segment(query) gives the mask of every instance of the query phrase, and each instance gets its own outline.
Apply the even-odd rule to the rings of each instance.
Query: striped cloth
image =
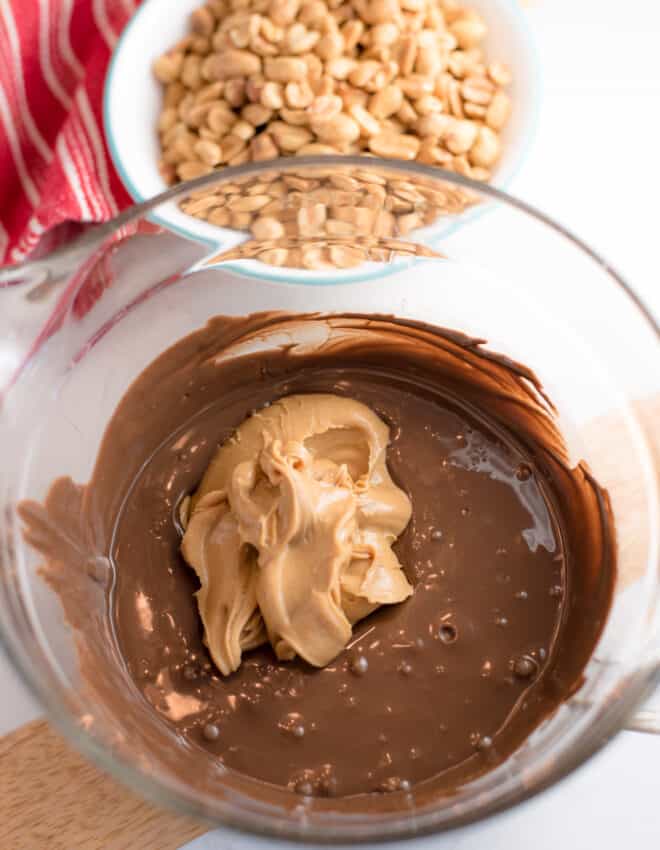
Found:
[[[0,264],[20,262],[40,243],[53,245],[66,222],[92,222],[106,220],[131,202],[113,167],[104,138],[102,119],[102,94],[106,70],[116,39],[140,0],[0,0]]]

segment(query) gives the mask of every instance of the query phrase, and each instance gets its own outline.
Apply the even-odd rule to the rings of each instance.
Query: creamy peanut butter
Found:
[[[298,655],[317,668],[330,663],[350,641],[353,624],[382,605],[402,602],[413,591],[391,546],[410,521],[411,505],[408,496],[392,481],[385,462],[390,429],[370,408],[359,402],[330,394],[288,395],[242,422],[233,437],[219,448],[194,496],[182,545],[183,556],[198,574],[201,584],[197,599],[209,652],[225,676],[239,668],[242,652],[269,640],[278,658],[286,661]]]

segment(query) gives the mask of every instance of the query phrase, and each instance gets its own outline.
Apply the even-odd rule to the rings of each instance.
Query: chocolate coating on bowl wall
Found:
[[[92,480],[81,493],[81,534],[97,555],[111,555],[116,574],[111,603],[118,645],[138,693],[187,743],[179,764],[183,776],[209,752],[214,762],[305,795],[352,795],[376,790],[414,792],[419,799],[448,790],[498,764],[576,688],[607,615],[614,580],[613,531],[607,498],[582,465],[570,470],[552,414],[530,372],[461,335],[387,317],[340,316],[328,318],[262,314],[243,319],[217,318],[164,353],[133,383],[108,426]],[[325,670],[315,670],[299,661],[278,663],[266,648],[247,655],[239,671],[227,679],[217,675],[204,648],[194,596],[196,577],[181,559],[175,519],[180,499],[196,487],[213,453],[250,412],[282,396],[302,392],[331,392],[357,399],[371,406],[392,428],[388,464],[394,480],[411,495],[414,517],[395,548],[416,591],[408,602],[373,615],[357,626],[353,646]],[[314,344],[246,354],[220,363],[217,357],[234,344],[277,330],[286,334],[304,322],[315,329]],[[63,561],[41,534],[37,544],[51,556],[45,572],[66,601]],[[47,506],[50,518],[73,485],[58,481]],[[30,532],[45,516],[33,503],[22,510]]]

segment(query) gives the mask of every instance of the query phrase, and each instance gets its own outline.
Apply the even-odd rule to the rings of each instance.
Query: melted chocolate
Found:
[[[614,581],[613,534],[607,498],[582,465],[570,469],[551,409],[532,373],[461,335],[395,319],[341,316],[330,319],[264,314],[242,319],[217,318],[167,351],[140,375],[125,396],[108,426],[92,480],[82,491],[66,479],[55,483],[44,509],[32,503],[22,505],[29,539],[49,556],[44,572],[61,595],[74,626],[80,593],[79,572],[107,556],[113,564],[114,584],[109,600],[118,649],[136,686],[123,685],[125,702],[156,711],[182,742],[179,772],[185,777],[206,754],[210,762],[305,795],[338,796],[426,787],[435,795],[473,778],[505,759],[577,687],[606,617]],[[303,392],[330,392],[357,399],[371,406],[392,428],[387,462],[395,480],[411,496],[414,517],[394,548],[416,590],[408,602],[379,611],[357,625],[351,646],[326,669],[317,671],[300,661],[278,663],[268,647],[248,654],[237,674],[221,678],[205,650],[194,594],[197,580],[179,554],[178,504],[198,483],[215,450],[251,412],[281,396]],[[238,341],[254,339],[272,331],[289,332],[304,323],[329,337],[315,345],[290,345],[220,361],[219,356]],[[71,501],[76,504],[75,530],[62,531]]]

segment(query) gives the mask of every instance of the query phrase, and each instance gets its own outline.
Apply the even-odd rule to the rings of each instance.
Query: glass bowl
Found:
[[[126,212],[40,260],[0,271],[0,362],[2,459],[0,561],[0,622],[2,637],[12,661],[49,716],[84,753],[143,795],[226,826],[305,841],[355,842],[407,838],[465,823],[518,802],[563,777],[624,727],[658,731],[660,722],[652,711],[633,714],[658,679],[660,668],[658,546],[660,439],[655,421],[660,407],[659,329],[630,286],[595,252],[548,217],[500,191],[436,169],[375,158],[283,159],[228,169],[175,188]],[[618,574],[612,609],[579,691],[534,732],[507,761],[444,799],[413,798],[404,815],[383,797],[303,801],[283,791],[267,801],[255,782],[229,771],[201,769],[199,782],[182,783],[176,763],[191,756],[150,709],[133,698],[133,686],[114,646],[107,606],[112,574],[83,575],[81,581],[94,582],[97,604],[83,614],[107,639],[106,667],[110,686],[127,696],[122,711],[83,685],[75,632],[64,620],[59,601],[39,574],[40,556],[23,541],[15,505],[24,498],[43,499],[51,480],[65,474],[82,483],[89,478],[105,425],[132,380],[165,348],[218,314],[243,315],[262,310],[386,313],[460,330],[534,369],[552,400],[573,458],[584,458],[611,496],[617,530]],[[280,199],[275,215],[292,225],[273,238],[249,239],[237,231],[228,240],[193,241],[154,225],[166,204],[197,204],[192,209],[243,208],[245,199],[266,193]],[[350,224],[352,228],[327,228],[328,219]],[[267,348],[282,341],[263,337]]]

